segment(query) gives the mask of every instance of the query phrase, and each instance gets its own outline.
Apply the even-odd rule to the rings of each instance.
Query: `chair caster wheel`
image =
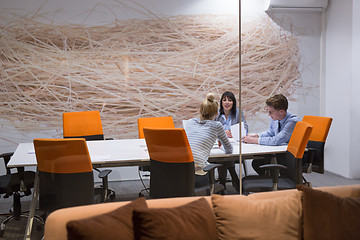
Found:
[[[4,229],[0,230],[0,236],[1,238],[4,234]]]
[[[102,203],[103,202],[103,198],[101,194],[96,194],[94,197],[94,201],[97,205],[97,203]]]
[[[110,200],[114,200],[115,198],[115,193],[110,193],[108,196],[108,197]]]

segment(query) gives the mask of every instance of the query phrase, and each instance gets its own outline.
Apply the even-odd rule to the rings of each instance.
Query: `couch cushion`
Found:
[[[343,197],[339,197],[327,192],[325,192],[307,187],[303,187],[303,200],[304,222],[304,240],[321,239],[331,239],[335,240],[340,239],[360,239],[360,198]]]
[[[212,211],[207,201],[203,198],[200,199],[178,207],[172,208],[159,208],[139,209],[135,209],[133,213],[133,219],[135,235],[135,239],[185,239],[202,239],[207,240],[212,239],[217,240],[217,233],[215,219]]]
[[[145,198],[138,198],[128,204],[108,213],[88,218],[78,220],[74,220],[67,223],[68,239],[71,240],[78,240],[85,239],[89,240],[96,239],[119,239],[121,240],[134,239],[134,236],[132,220],[133,209],[140,209],[147,208]]]
[[[301,192],[293,191],[284,196],[268,199],[252,199],[251,196],[241,196],[237,195],[231,196],[212,195],[212,201],[218,229],[219,239],[278,239],[301,239],[302,235],[302,215]]]

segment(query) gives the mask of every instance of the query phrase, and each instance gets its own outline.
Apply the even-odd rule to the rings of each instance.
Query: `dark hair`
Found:
[[[223,99],[227,97],[228,98],[232,100],[233,104],[231,111],[232,117],[236,118],[236,99],[233,93],[229,91],[225,91],[222,95],[220,101],[220,115],[223,114],[224,114],[224,109],[222,103]]]
[[[269,106],[273,107],[274,109],[278,111],[279,110],[283,110],[287,111],[288,107],[288,101],[286,97],[282,94],[277,94],[271,97],[266,100],[266,105]]]

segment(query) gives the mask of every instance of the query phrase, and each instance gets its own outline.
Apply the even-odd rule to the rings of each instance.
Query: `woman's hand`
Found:
[[[225,130],[225,132],[228,138],[232,138],[233,137],[231,131],[229,130]]]

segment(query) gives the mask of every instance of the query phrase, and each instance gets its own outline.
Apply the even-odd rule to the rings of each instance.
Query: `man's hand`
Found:
[[[256,134],[251,134],[253,135],[248,135],[241,138],[241,141],[245,143],[255,144],[259,144],[258,143],[259,136]]]

